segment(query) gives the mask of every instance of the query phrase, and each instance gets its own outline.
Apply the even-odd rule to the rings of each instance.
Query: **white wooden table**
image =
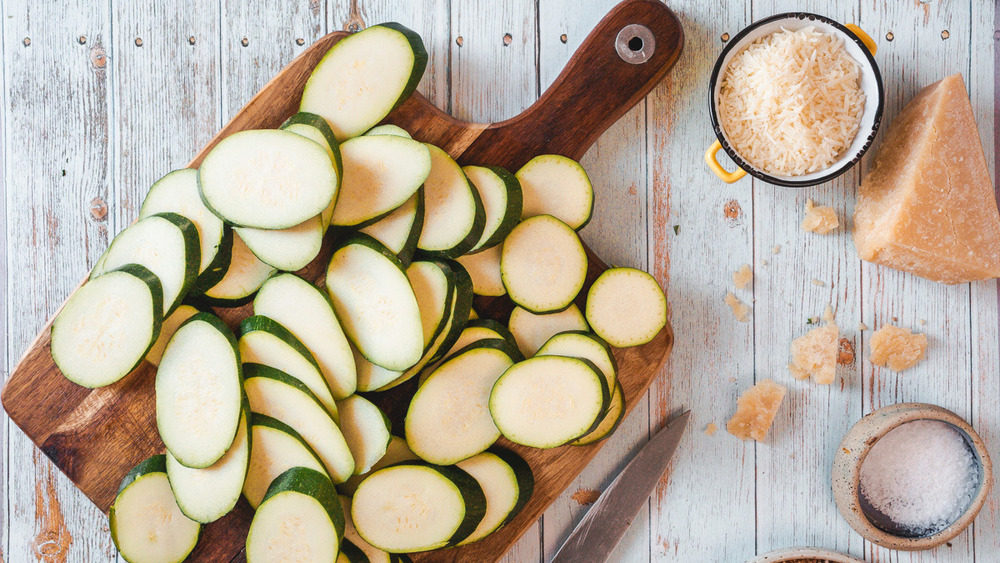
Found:
[[[972,422],[1000,462],[1000,338],[996,281],[948,287],[859,261],[846,228],[826,237],[803,233],[797,227],[807,197],[850,217],[863,165],[829,184],[800,191],[746,179],[729,186],[719,182],[702,163],[702,152],[711,141],[706,89],[710,70],[726,39],[754,20],[783,11],[810,10],[861,26],[875,38],[887,96],[885,123],[918,88],[956,71],[965,75],[991,171],[995,170],[1000,14],[991,0],[753,0],[670,0],[687,34],[683,56],[661,85],[601,138],[583,161],[598,191],[596,215],[583,237],[607,262],[649,269],[667,289],[677,345],[663,375],[594,462],[506,557],[509,562],[547,561],[582,514],[590,491],[601,490],[666,417],[684,405],[694,410],[693,424],[677,453],[671,476],[658,488],[611,559],[617,561],[738,562],[775,548],[806,544],[833,548],[875,561],[1000,561],[1000,496],[994,493],[973,527],[940,550],[914,554],[890,552],[863,541],[837,514],[828,478],[835,448],[848,428],[865,413],[899,401],[921,401],[944,405]],[[0,254],[0,350],[6,377],[33,337],[119,230],[133,220],[148,186],[165,171],[182,166],[259,87],[314,39],[330,31],[394,20],[418,30],[432,55],[420,90],[440,107],[465,120],[494,121],[513,116],[533,102],[615,0],[427,0],[176,0],[0,0],[2,39]],[[5,562],[115,560],[105,517],[4,416],[3,447],[2,558]],[[789,344],[829,302],[857,357],[829,388],[791,380],[785,368]],[[774,378],[790,388],[770,436],[764,443],[741,442],[722,431],[711,438],[702,432],[710,421],[724,427],[740,391],[762,378]],[[891,321],[929,334],[930,348],[924,364],[898,375],[867,362],[869,333],[854,329],[860,321],[871,327]],[[755,265],[753,289],[734,292],[755,308],[752,323],[736,323],[723,301],[732,272],[745,262]]]

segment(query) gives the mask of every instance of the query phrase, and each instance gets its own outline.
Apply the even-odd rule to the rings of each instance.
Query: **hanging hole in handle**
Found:
[[[649,28],[639,24],[630,24],[621,29],[616,37],[615,46],[617,53],[622,60],[630,64],[641,64],[650,59],[655,50],[655,39]]]

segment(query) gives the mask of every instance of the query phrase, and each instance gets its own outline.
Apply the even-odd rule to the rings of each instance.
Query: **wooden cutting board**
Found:
[[[441,146],[462,164],[493,164],[516,170],[536,154],[557,153],[579,160],[594,141],[612,124],[645,96],[677,61],[683,45],[683,34],[677,16],[656,0],[626,0],[613,9],[590,34],[556,80],[535,104],[513,119],[493,124],[474,124],[456,120],[416,93],[385,120],[406,128],[416,139]],[[102,511],[108,511],[123,475],[138,462],[165,449],[156,432],[154,412],[154,367],[146,362],[116,384],[91,391],[65,380],[53,363],[50,351],[50,322],[36,338],[7,381],[0,399],[10,418]],[[537,485],[530,501],[514,521],[482,541],[464,547],[412,556],[415,561],[494,561],[500,558],[577,476],[601,447],[601,443],[580,447],[565,446],[549,450],[526,448],[501,440],[500,444],[519,452],[532,467]],[[272,79],[189,164],[195,168],[219,140],[239,130],[277,127],[297,110],[303,85],[316,64],[331,46],[348,34],[339,31],[321,38]],[[673,337],[669,324],[651,342],[636,348],[615,350],[628,412],[632,410],[661,369],[672,347]],[[240,559],[252,511],[242,499],[234,511],[219,521],[207,526],[190,561],[222,562]],[[652,50],[648,40],[641,47],[650,57],[644,63],[630,64],[617,54],[615,43],[620,31],[632,23],[647,27],[656,42]],[[401,419],[416,384],[415,380],[391,392],[368,395],[388,412],[396,433],[401,434]],[[479,314],[506,322],[512,305],[506,298],[476,298]],[[319,257],[299,274],[320,284],[333,242],[328,239]],[[238,309],[217,309],[217,313],[233,328],[252,311],[249,305]],[[590,261],[587,282],[578,305],[590,284],[607,266],[588,249]],[[626,29],[625,41],[635,34]]]

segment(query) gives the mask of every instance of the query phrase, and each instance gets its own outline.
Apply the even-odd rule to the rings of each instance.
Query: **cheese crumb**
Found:
[[[733,314],[739,322],[749,322],[750,308],[736,297],[731,292],[727,292],[725,299],[725,303],[732,309]]]
[[[749,264],[743,264],[739,270],[735,271],[732,275],[733,282],[737,289],[745,289],[752,280],[753,278],[753,274]]]
[[[827,323],[833,323],[835,319],[833,311],[831,305],[827,304],[825,308],[823,313],[822,320]]]
[[[859,322],[857,326],[857,330],[859,331],[863,331],[868,330],[869,327],[864,323],[863,322]]]
[[[734,436],[742,440],[752,439],[760,441],[765,438],[773,422],[775,416],[787,391],[785,387],[767,379],[759,382],[742,393],[737,401],[737,411],[727,423],[727,431]]]
[[[826,283],[818,279],[812,279],[811,282],[813,285],[821,287],[826,287]]]
[[[791,344],[791,350],[792,362],[788,364],[789,371],[795,379],[802,380],[812,377],[816,384],[830,385],[835,377],[839,346],[839,330],[837,325],[831,322],[826,325],[812,330],[804,335],[794,339]]]
[[[887,366],[891,371],[899,372],[911,368],[924,359],[928,341],[925,334],[913,334],[910,330],[890,325],[884,325],[874,333],[871,339],[871,354],[870,359],[873,364],[881,366]]]
[[[762,266],[766,266],[768,265],[768,261],[766,259],[762,259],[760,262]]]
[[[827,234],[836,229],[839,225],[839,221],[836,212],[832,207],[826,206],[816,206],[812,200],[808,198],[805,208],[805,216],[802,221],[800,226],[802,230],[823,235]]]
[[[773,255],[776,255],[780,253],[781,249],[781,245],[776,245],[772,247],[771,251]]]
[[[712,437],[717,430],[717,425],[714,423],[708,423],[704,431],[705,434]]]

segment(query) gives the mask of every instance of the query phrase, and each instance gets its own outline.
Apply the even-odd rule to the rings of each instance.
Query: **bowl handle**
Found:
[[[716,140],[709,148],[705,154],[704,159],[709,168],[713,172],[723,181],[727,183],[732,183],[742,178],[746,175],[746,170],[739,168],[733,172],[727,172],[717,160],[717,153],[722,147],[720,141]]]
[[[855,24],[846,24],[845,27],[855,35],[866,47],[872,55],[875,55],[877,50],[877,46],[874,40],[868,34]]]

